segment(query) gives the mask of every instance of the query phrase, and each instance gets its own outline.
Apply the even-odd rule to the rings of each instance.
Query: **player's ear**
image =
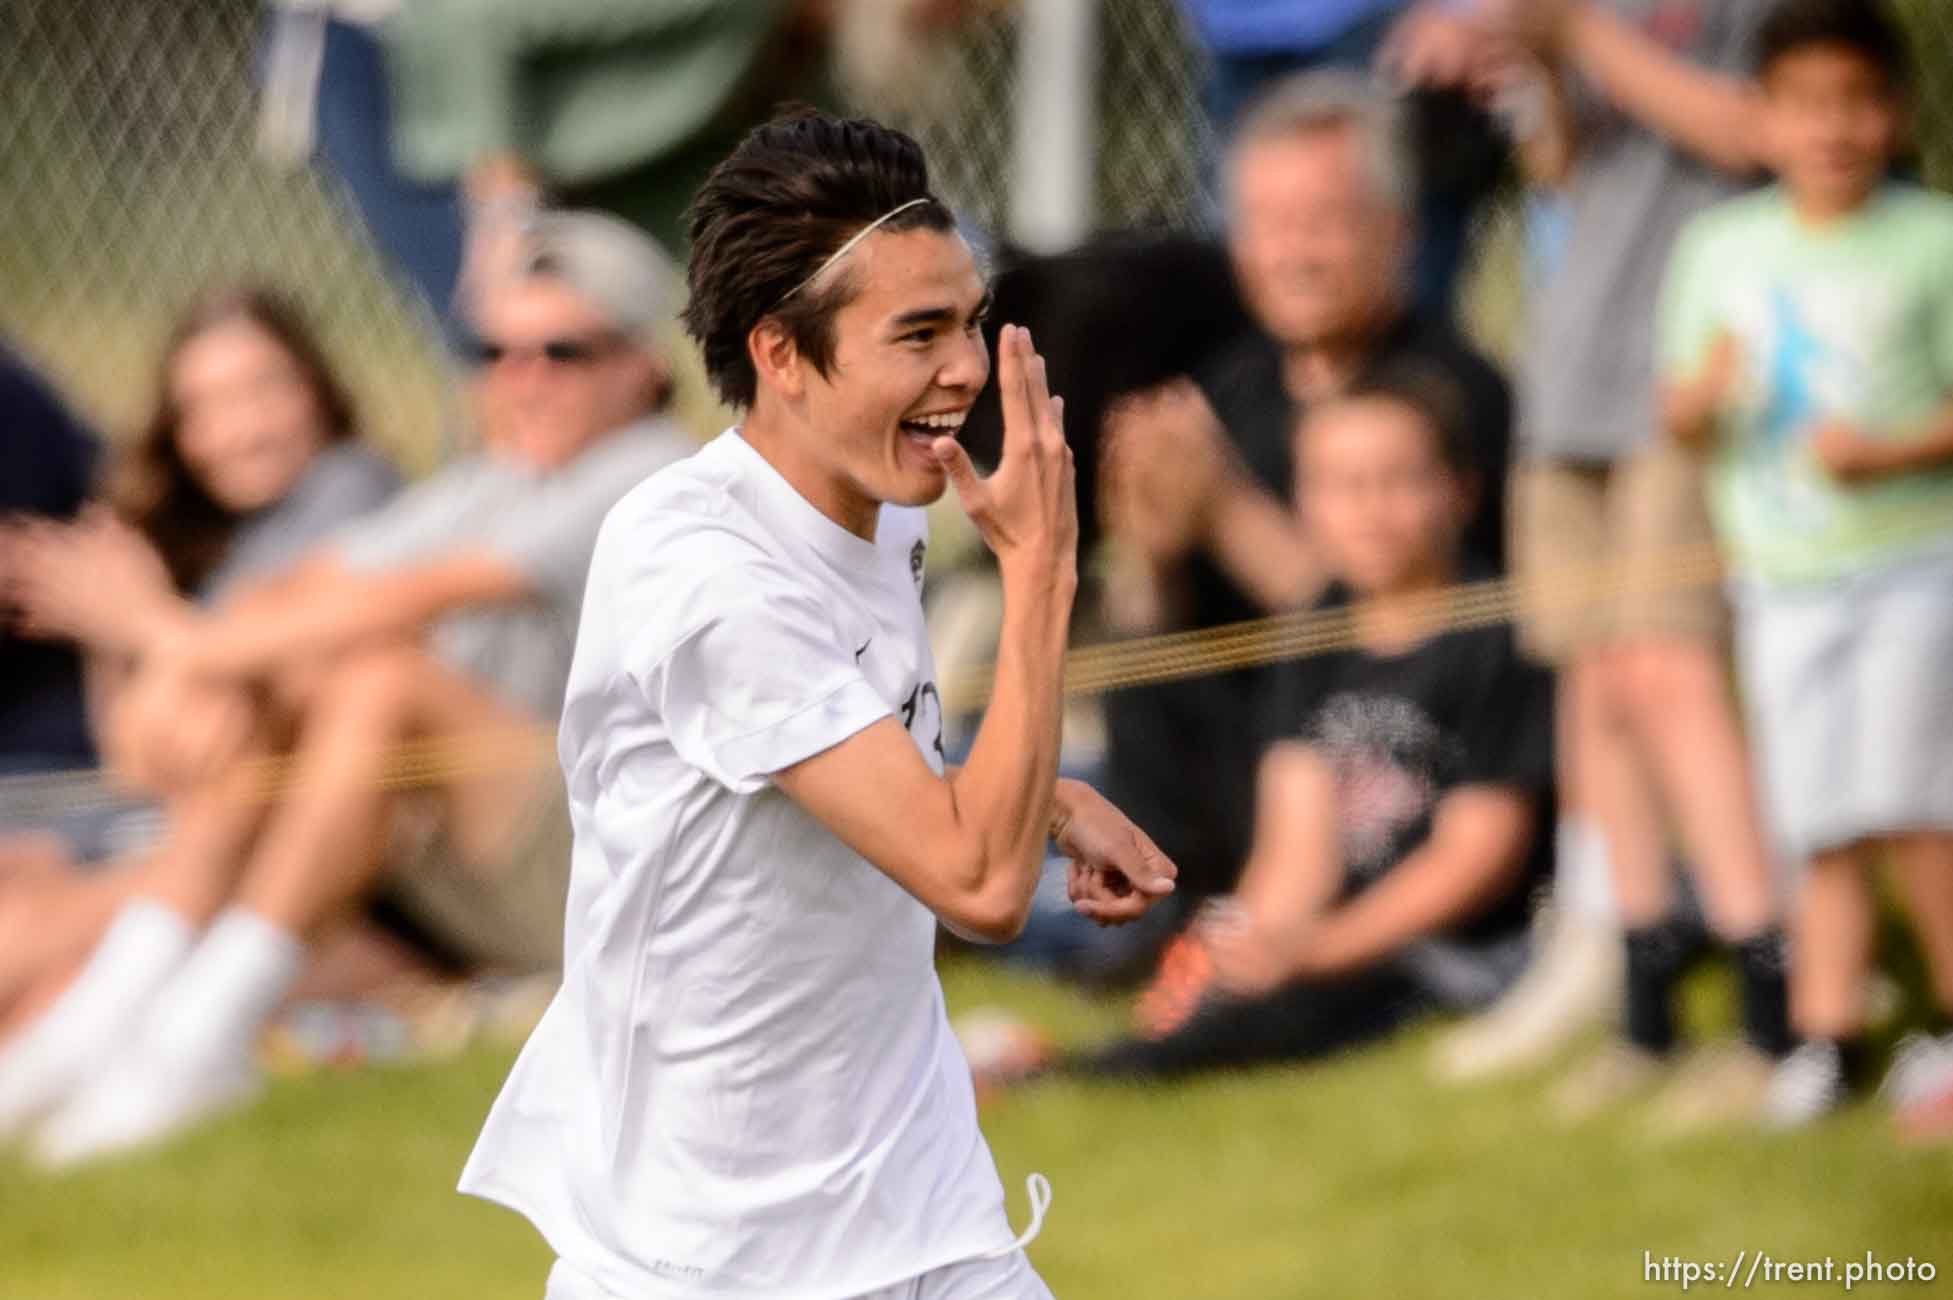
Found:
[[[792,335],[777,318],[769,315],[765,317],[750,330],[747,339],[749,357],[759,380],[789,399],[799,399],[806,389],[804,364]]]

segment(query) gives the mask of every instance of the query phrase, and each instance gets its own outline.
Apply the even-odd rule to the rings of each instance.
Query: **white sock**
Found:
[[[247,1063],[261,1027],[298,978],[305,947],[298,937],[242,907],[231,907],[218,918],[163,990],[144,1035],[146,1044],[157,1051],[168,1065],[194,1074],[238,1068]]]
[[[182,915],[154,901],[139,899],[122,906],[86,964],[66,990],[0,1054],[0,1135],[11,1133],[38,1117],[90,1074],[119,1046],[159,988],[189,952],[194,933]]]
[[[1576,815],[1562,814],[1556,826],[1556,859],[1555,896],[1566,916],[1585,923],[1617,928],[1618,920],[1614,902],[1610,858],[1604,837],[1592,822]]]

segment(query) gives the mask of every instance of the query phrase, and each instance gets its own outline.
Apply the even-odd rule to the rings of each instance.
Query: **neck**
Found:
[[[1416,575],[1384,592],[1360,593],[1352,611],[1356,640],[1366,649],[1382,653],[1401,653],[1426,641],[1442,629],[1447,603],[1438,597],[1444,588],[1447,575],[1435,571]]]
[[[1377,340],[1390,327],[1387,318],[1379,319],[1335,335],[1284,349],[1282,364],[1283,385],[1292,400],[1304,405],[1336,395],[1354,380],[1373,351]]]
[[[875,538],[881,504],[866,496],[807,452],[812,440],[806,428],[782,412],[754,408],[740,427],[740,436],[780,474],[794,490],[824,516],[847,531],[872,543]]]
[[[1861,209],[1871,198],[1870,192],[1854,192],[1834,195],[1803,193],[1791,193],[1792,210],[1800,222],[1806,226],[1819,227],[1829,225],[1844,219]]]

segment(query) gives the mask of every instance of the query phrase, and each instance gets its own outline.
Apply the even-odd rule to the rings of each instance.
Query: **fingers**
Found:
[[[1135,851],[1131,856],[1132,861],[1116,863],[1117,867],[1138,891],[1156,898],[1172,893],[1176,889],[1177,867],[1147,836],[1135,829],[1133,833]]]
[[[1005,325],[1000,332],[997,346],[999,395],[1003,420],[1002,460],[1007,461],[1022,457],[1029,449],[1028,445],[1035,436],[1037,415],[1029,400],[1025,372],[1027,359],[1031,354],[1028,331],[1017,325]]]
[[[985,503],[984,483],[963,446],[952,435],[936,439],[931,445],[931,452],[943,467],[966,513],[976,514]]]
[[[1157,896],[1135,889],[1121,872],[1097,869],[1074,858],[1069,865],[1067,884],[1068,897],[1078,913],[1102,925],[1119,925],[1137,919],[1155,902]]]

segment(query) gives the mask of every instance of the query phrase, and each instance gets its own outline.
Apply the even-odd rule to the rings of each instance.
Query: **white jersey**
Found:
[[[968,1066],[949,1028],[933,963],[936,923],[930,911],[786,797],[768,777],[892,714],[903,722],[931,767],[941,771],[941,708],[919,600],[926,530],[922,511],[884,506],[874,543],[847,532],[804,499],[733,430],[633,489],[606,518],[592,563],[559,742],[575,832],[562,988],[522,1053],[462,1177],[461,1190],[504,1203],[530,1218],[565,1262],[617,1296],[829,1299],[866,1292],[1011,1244],[997,1171],[978,1130]]]

